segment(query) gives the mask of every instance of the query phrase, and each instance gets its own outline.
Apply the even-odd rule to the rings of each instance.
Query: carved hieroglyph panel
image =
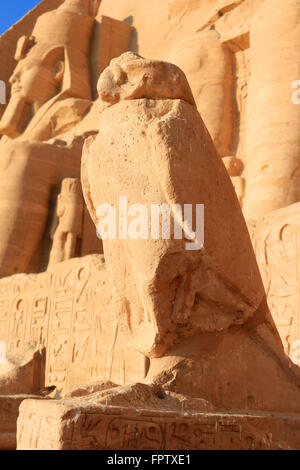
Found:
[[[246,162],[246,144],[245,140],[246,126],[247,125],[246,118],[248,90],[248,86],[250,73],[250,64],[249,49],[245,49],[239,51],[234,54],[234,65],[235,69],[234,82],[235,89],[234,110],[234,126],[231,153],[241,159],[245,166]]]
[[[276,414],[245,415],[239,414],[197,413],[181,413],[177,412],[140,409],[134,410],[129,408],[97,406],[90,403],[88,407],[80,407],[77,401],[71,409],[71,403],[65,406],[56,401],[41,404],[34,400],[27,400],[21,405],[18,423],[18,450],[125,450],[169,450],[173,449],[182,450],[222,450],[254,450],[288,448],[297,448],[299,444],[299,435],[296,431],[299,427],[299,419],[295,415],[288,420],[286,415]]]
[[[19,351],[25,342],[35,340],[46,347],[46,385],[56,385],[59,391],[66,392],[94,380],[106,379],[122,384],[138,381],[144,378],[146,358],[132,349],[121,339],[110,303],[110,289],[107,283],[105,266],[102,255],[92,255],[83,258],[71,260],[54,265],[47,272],[35,275],[16,275],[0,280],[0,340],[6,343],[8,352]]]
[[[273,212],[263,218],[256,224],[249,224],[249,228],[255,251],[267,294],[268,302],[270,309],[284,345],[286,352],[294,362],[300,365],[300,326],[299,295],[300,291],[299,287],[300,229],[300,203],[296,203],[285,208]]]

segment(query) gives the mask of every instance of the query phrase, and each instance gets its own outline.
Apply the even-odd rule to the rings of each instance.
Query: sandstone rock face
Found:
[[[44,368],[45,386],[55,385],[59,394],[63,395],[88,383],[100,380],[109,380],[121,385],[141,381],[145,378],[149,366],[146,358],[127,344],[127,338],[123,338],[112,311],[110,282],[106,272],[103,255],[92,255],[51,265],[46,272],[34,275],[16,275],[0,280],[0,302],[1,306],[0,327],[0,340],[6,345],[8,354],[20,354],[25,344],[34,341],[44,345],[46,352],[46,364]]]
[[[0,344],[7,349],[6,360],[0,364],[0,449],[16,448],[16,422],[22,400],[18,425],[18,449],[158,449],[179,448],[289,449],[299,448],[300,366],[300,332],[298,272],[299,244],[299,170],[300,78],[299,73],[300,31],[299,0],[121,0],[44,0],[0,38],[1,69],[0,74],[0,324]],[[81,178],[86,205],[82,198]]]

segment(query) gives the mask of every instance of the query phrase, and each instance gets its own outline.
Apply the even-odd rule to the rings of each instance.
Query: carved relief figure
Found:
[[[298,340],[300,332],[299,313],[299,290],[298,273],[299,255],[298,251],[299,229],[299,213],[300,203],[291,205],[288,209],[282,209],[272,212],[256,222],[250,229],[258,262],[268,297],[268,303],[282,339],[287,354],[292,355],[292,346],[294,342]]]
[[[49,265],[68,260],[79,255],[79,245],[82,235],[83,213],[83,200],[80,180],[68,178],[63,180],[61,191],[57,199],[56,215],[54,220],[54,224],[52,228],[52,234],[53,242],[50,257]]]

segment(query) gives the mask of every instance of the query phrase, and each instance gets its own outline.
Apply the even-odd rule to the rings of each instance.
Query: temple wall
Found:
[[[8,352],[18,352],[26,341],[35,341],[46,346],[46,385],[56,385],[58,390],[64,393],[84,384],[99,379],[109,379],[121,384],[136,382],[142,379],[145,375],[146,360],[142,355],[128,348],[125,342],[126,351],[122,349],[122,340],[115,321],[110,303],[110,291],[108,287],[102,255],[92,255],[78,259],[74,259],[55,265],[47,272],[36,275],[16,275],[0,280],[0,340],[6,343]]]
[[[268,304],[280,334],[286,352],[294,362],[300,365],[300,314],[299,310],[300,298],[299,280],[300,232],[300,203],[296,203],[286,208],[271,212],[266,216],[258,220],[254,225],[249,227],[257,259],[266,290],[268,300]]]
[[[25,342],[33,340],[46,346],[46,385],[55,384],[60,392],[67,392],[90,381],[106,379],[121,384],[137,382],[144,378],[147,370],[147,361],[140,353],[128,348],[121,335],[112,316],[113,311],[105,269],[103,257],[99,255],[92,255],[54,265],[47,272],[35,275],[16,275],[0,280],[0,341],[6,342],[8,352],[20,350]],[[262,220],[250,229],[255,250],[267,293],[269,306],[287,353],[294,362],[300,363],[300,356],[297,352],[297,341],[300,336],[299,307],[299,283],[298,264],[300,237],[300,204],[294,204],[287,212],[277,211]]]

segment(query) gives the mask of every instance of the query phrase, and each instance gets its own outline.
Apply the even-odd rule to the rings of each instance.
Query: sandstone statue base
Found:
[[[33,395],[25,394],[20,394],[16,395],[0,395],[0,450],[15,450],[17,445],[17,420],[19,412],[19,407],[23,400],[28,399],[35,399],[35,401],[45,399],[32,394]]]
[[[42,403],[36,400],[26,400],[21,404],[18,425],[17,450],[186,450],[261,450],[300,449],[300,416],[295,414],[269,413],[200,412],[182,409],[171,409],[147,408],[146,404],[139,407],[112,406],[98,403],[91,396],[78,399],[52,400]]]

